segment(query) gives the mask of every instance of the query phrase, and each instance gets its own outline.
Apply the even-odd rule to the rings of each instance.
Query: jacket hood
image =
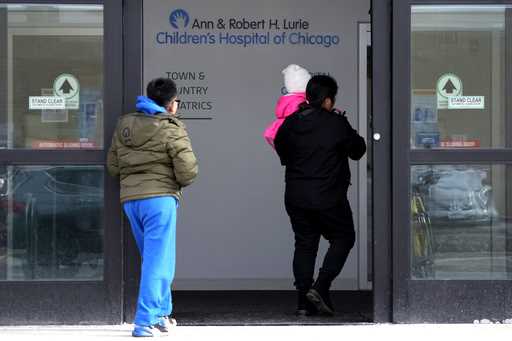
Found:
[[[151,116],[140,113],[135,113],[133,114],[128,114],[121,118],[117,130],[118,136],[123,145],[133,147],[138,147],[144,144],[159,132],[163,125],[161,120],[169,119],[169,115],[157,115]]]
[[[275,112],[276,118],[283,119],[287,117],[295,112],[299,109],[299,105],[306,101],[306,96],[304,92],[300,92],[298,93],[294,93],[290,94],[280,97],[276,105]]]
[[[160,106],[155,102],[151,99],[145,96],[137,96],[136,108],[138,112],[142,112],[149,115],[155,115],[160,113],[164,113],[167,112],[165,108]]]

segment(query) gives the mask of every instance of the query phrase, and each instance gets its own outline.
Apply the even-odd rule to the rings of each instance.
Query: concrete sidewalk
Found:
[[[295,341],[302,340],[306,341],[335,340],[376,340],[380,341],[387,340],[435,341],[450,340],[462,341],[477,340],[481,341],[506,340],[512,336],[512,325],[506,324],[470,325],[369,325],[337,326],[321,326],[237,327],[178,327],[165,339],[174,340],[208,340],[236,341],[259,340],[291,340]],[[49,341],[108,340],[133,339],[130,335],[132,325],[124,325],[120,326],[91,326],[85,327],[79,326],[57,327],[0,327],[0,341],[26,340]]]

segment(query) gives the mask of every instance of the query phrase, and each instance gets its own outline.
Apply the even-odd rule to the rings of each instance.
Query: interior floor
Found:
[[[331,296],[337,313],[332,317],[319,316],[298,318],[294,315],[296,304],[296,294],[292,291],[256,291],[246,292],[242,291],[230,292],[206,292],[175,291],[173,295],[174,307],[174,315],[180,325],[212,325],[216,326],[237,325],[331,325],[361,323],[371,323],[373,319],[372,306],[372,293],[368,291],[334,291]]]

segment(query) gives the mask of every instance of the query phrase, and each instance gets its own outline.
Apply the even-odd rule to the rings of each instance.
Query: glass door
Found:
[[[394,1],[395,24],[394,45],[394,112],[395,158],[394,189],[397,199],[394,212],[395,258],[394,320],[398,322],[471,322],[482,319],[500,321],[506,319],[510,312],[512,268],[511,181],[511,101],[512,1]]]
[[[73,3],[50,4],[46,1],[16,2],[1,1],[0,6],[0,145],[0,300],[13,308],[0,311],[0,324],[67,323],[119,323],[121,319],[121,230],[115,180],[107,176],[105,166],[106,145],[117,116],[121,112],[122,98],[118,94],[122,86],[119,66],[111,67],[114,60],[121,66],[121,46],[113,41],[119,40],[120,30],[112,28],[122,22],[121,1]]]

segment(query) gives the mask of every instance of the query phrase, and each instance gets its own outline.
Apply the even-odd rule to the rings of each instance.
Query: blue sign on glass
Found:
[[[422,133],[420,132],[416,134],[416,147],[428,148],[439,147],[440,143],[440,134],[435,132],[428,132]]]

